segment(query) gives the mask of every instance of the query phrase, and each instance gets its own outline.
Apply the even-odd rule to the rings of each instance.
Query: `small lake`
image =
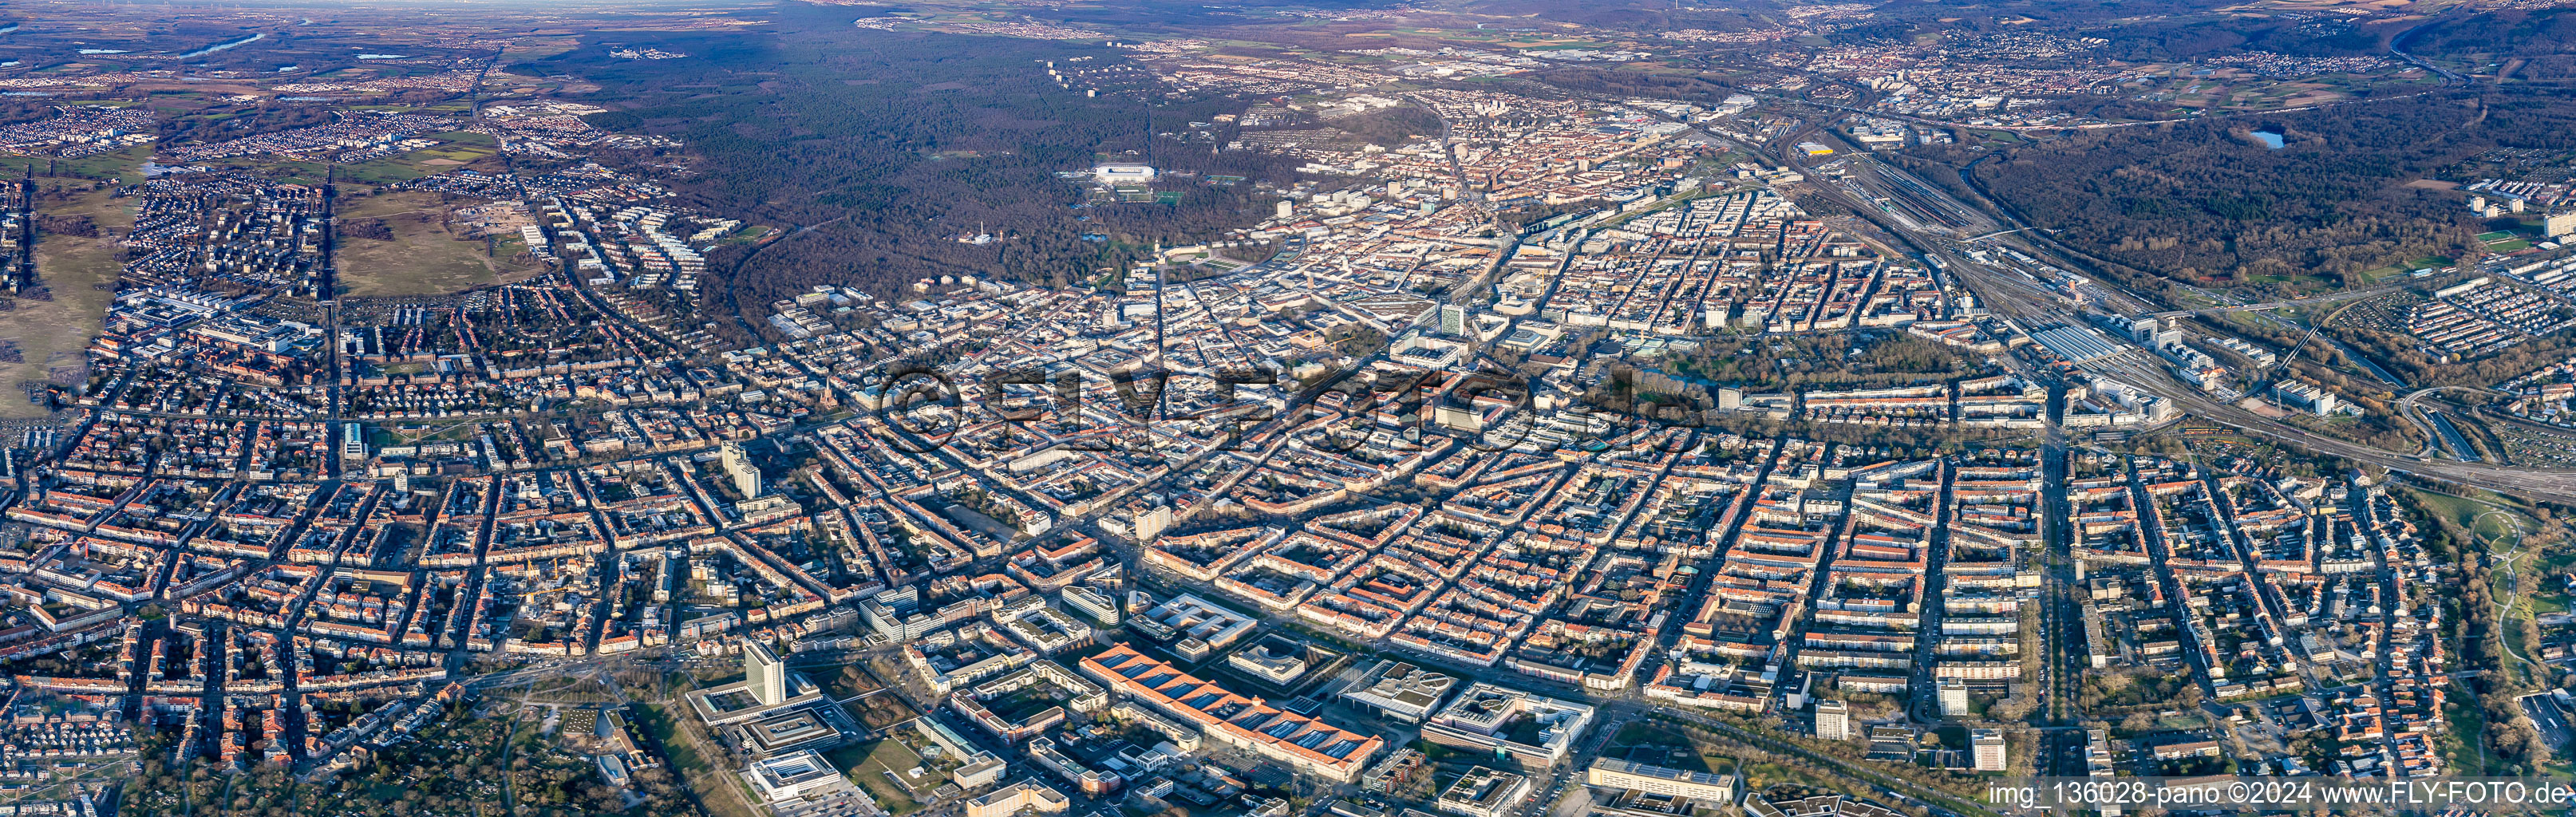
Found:
[[[406,59],[409,55],[375,54],[360,54],[355,57],[360,60],[377,60]]]
[[[2263,143],[2269,149],[2281,149],[2285,148],[2284,134],[2267,130],[2252,131],[2252,136]]]

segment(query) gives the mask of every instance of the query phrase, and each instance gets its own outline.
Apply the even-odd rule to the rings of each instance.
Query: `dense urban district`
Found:
[[[2576,776],[2576,8],[2548,0],[1727,3],[1430,0],[1216,6],[1143,0],[546,4],[97,4],[58,0],[0,10],[0,815],[698,815],[702,817],[1871,817],[1995,815],[1998,778]]]

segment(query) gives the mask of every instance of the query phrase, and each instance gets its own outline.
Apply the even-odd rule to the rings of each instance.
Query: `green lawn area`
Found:
[[[874,678],[867,675],[856,663],[837,668],[837,672],[826,670],[808,672],[808,677],[818,677],[827,694],[836,699],[849,697],[883,687]]]
[[[2544,590],[2534,593],[2528,600],[2528,607],[2535,615],[2566,612],[2570,609],[2570,600],[2567,594],[2553,590]]]
[[[674,764],[682,767],[703,766],[704,762],[687,746],[676,741],[675,727],[670,718],[668,712],[658,705],[644,704],[639,707],[636,724],[652,738],[654,742],[663,746]]]
[[[2509,564],[2499,564],[2492,573],[2491,592],[2508,621],[2568,609],[2568,598],[2550,582],[2534,574],[2553,568],[2529,549],[2524,550]],[[2441,515],[2465,526],[2489,552],[2501,554],[2514,549],[2516,525],[2528,531],[2536,526],[2502,498],[2482,493],[2481,497],[2495,502],[2506,512],[2498,514],[2477,501],[2419,490],[2412,492],[2427,512]],[[2501,629],[2510,655],[2530,657],[2538,646],[2524,643],[2520,626],[2507,626]],[[2517,595],[2517,586],[2511,578],[2529,575],[2535,592],[2527,596]],[[2509,674],[2518,676],[2533,671],[2529,664],[2508,660]],[[2467,717],[2479,717],[2473,711]]]
[[[1648,763],[1693,771],[1708,771],[1703,767],[1695,767],[1702,759],[1699,754],[1688,749],[1694,741],[1674,731],[1646,722],[1640,721],[1625,725],[1604,748],[1604,756],[1621,757]],[[1663,757],[1654,757],[1651,749],[1662,746],[1666,751]],[[1647,752],[1634,754],[1632,750],[1646,748]]]
[[[2576,551],[2563,551],[2546,554],[2538,563],[2542,571],[2554,571],[2576,563]]]
[[[19,176],[31,168],[40,176],[47,174],[49,165],[56,175],[102,180],[112,178],[128,183],[141,182],[141,166],[153,156],[153,145],[147,144],[75,159],[61,160],[38,156],[0,156],[0,167],[13,177]]]
[[[103,183],[99,189],[79,193],[70,201],[40,201],[39,213],[60,216],[86,216],[103,229],[96,237],[40,234],[35,244],[36,278],[44,293],[41,297],[5,299],[6,311],[0,311],[0,341],[5,341],[17,359],[0,362],[0,417],[31,417],[45,414],[41,407],[27,400],[20,384],[55,380],[58,368],[67,372],[86,363],[82,350],[98,331],[121,270],[117,240],[131,230],[134,199],[113,199]]]
[[[365,219],[382,219],[393,236],[392,241],[346,236],[338,245],[341,286],[346,295],[365,296],[444,294],[542,273],[541,265],[517,259],[525,251],[523,242],[509,242],[520,249],[488,254],[485,240],[464,237],[463,228],[447,224],[448,205],[441,204],[438,194],[425,191],[403,191],[343,198],[338,215],[344,224]]]
[[[873,794],[878,803],[892,814],[899,815],[921,810],[924,806],[886,776],[888,772],[902,777],[915,767],[924,768],[924,773],[918,778],[906,778],[905,785],[927,794],[950,781],[944,764],[927,764],[909,747],[899,740],[887,737],[872,744],[843,746],[827,754],[827,758],[844,770],[846,776]]]
[[[2506,240],[2513,237],[2514,233],[2507,231],[2494,231],[2476,235],[2475,239],[2483,242],[2492,243]]]
[[[1604,748],[1603,756],[1627,758],[1638,762],[1695,772],[1732,773],[1738,768],[1737,760],[1718,752],[1718,747],[1705,741],[1697,740],[1682,732],[1640,720],[1624,726]],[[1647,751],[1631,755],[1629,750],[1643,746]],[[1655,748],[1666,749],[1660,757],[1656,756]]]
[[[498,154],[497,144],[490,135],[464,131],[451,131],[426,136],[447,144],[354,164],[335,164],[323,161],[260,160],[248,163],[282,182],[318,184],[336,168],[338,179],[365,184],[383,185],[443,173]]]
[[[2253,276],[2242,280],[2250,282],[2258,282],[2288,285],[2294,291],[2324,290],[2335,288],[2333,284],[2319,276],[2303,274],[2285,275]]]
[[[2367,270],[2354,276],[2353,285],[2358,286],[2373,284],[2405,276],[2419,269],[2436,269],[2453,264],[2451,259],[2440,257],[2426,257],[2411,260],[2404,263]]]
[[[2438,513],[2468,529],[2468,533],[2494,552],[2503,552],[2514,544],[2514,523],[2505,515],[2523,515],[2499,497],[2487,497],[2504,509],[2504,513],[2491,513],[2491,508],[2473,500],[2421,490],[2415,494],[2427,510]],[[2499,588],[2499,598],[2506,598],[2503,588]],[[2531,523],[2524,523],[2525,532]]]
[[[2484,506],[2465,498],[2421,490],[2413,492],[2422,506],[2428,511],[2442,515],[2465,527],[2475,524],[2475,518],[2486,510]]]
[[[682,727],[673,720],[674,712],[658,704],[639,704],[635,725],[665,750],[676,773],[700,794],[700,799],[716,817],[753,817],[746,796],[728,796],[719,792],[730,788],[739,795],[742,785],[731,775],[718,768],[696,751],[692,739],[681,733]]]
[[[2414,492],[2427,510],[2444,516],[2466,528],[2482,542],[2497,542],[2509,546],[2514,525],[2503,515],[2491,514],[2489,506],[2472,499],[2419,490]],[[2479,498],[2492,502],[2505,509],[2506,514],[2520,516],[2509,499],[2482,493]]]
[[[2470,531],[2484,541],[2509,540],[2513,532],[2513,527],[2503,515],[2481,515]]]
[[[1007,721],[1016,723],[1060,705],[1057,697],[1060,693],[1050,686],[1040,685],[1023,689],[984,703],[995,715]]]
[[[424,115],[440,113],[460,113],[470,110],[470,104],[464,101],[453,101],[420,106],[397,104],[356,104],[344,106],[352,110],[365,110],[419,113]]]
[[[2489,249],[2501,253],[2517,251],[2530,248],[2534,245],[2529,240],[2517,238],[2513,240],[2490,244]]]
[[[2534,614],[2566,612],[2576,607],[2571,605],[2571,597],[2554,582],[2540,581],[2528,602]],[[2556,572],[2576,562],[2576,552],[2557,552],[2527,561],[2525,568],[2543,576]]]
[[[1838,776],[1831,778],[1809,771],[1806,767],[1766,761],[1747,764],[1741,777],[1748,790],[1755,790],[1777,784],[1788,783],[1828,791],[1837,791],[1853,796],[1869,796],[1869,788],[1849,779]]]
[[[2473,776],[2484,774],[2497,761],[2485,752],[2480,735],[2483,717],[2475,705],[2455,702],[2444,705],[2444,714],[2448,729],[2438,742],[2445,761],[2445,766],[2459,774]]]

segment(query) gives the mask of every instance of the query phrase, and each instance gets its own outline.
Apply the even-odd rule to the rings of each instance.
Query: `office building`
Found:
[[[2338,396],[2316,385],[2300,381],[2284,379],[2274,386],[2275,395],[2285,404],[2307,409],[2317,416],[2327,416],[2333,414],[2338,404]]]
[[[1133,618],[1130,627],[1155,639],[1168,642],[1171,649],[1184,660],[1201,661],[1232,645],[1253,631],[1258,624],[1254,619],[1210,602],[1193,594],[1182,593]]]
[[[1977,729],[1971,731],[1970,738],[1974,767],[1978,771],[2003,771],[2006,766],[2006,743],[2001,731],[1993,729]]]
[[[783,752],[837,740],[839,735],[826,735],[813,724],[793,719],[792,712],[826,701],[822,688],[801,675],[790,671],[779,657],[763,643],[744,641],[745,680],[687,692],[685,697],[703,721],[715,731],[729,733],[750,728],[758,738],[738,744],[755,755]],[[846,724],[846,714],[833,707],[821,707],[819,725],[840,732],[856,732]]]
[[[787,699],[787,670],[784,663],[769,646],[760,642],[747,642],[744,650],[746,674],[749,692],[762,706],[778,706]]]
[[[1970,713],[1968,690],[1964,680],[1956,678],[1942,678],[1938,684],[1940,714],[1946,717],[1955,717],[1964,716]]]
[[[1085,586],[1069,586],[1062,591],[1060,599],[1067,608],[1087,615],[1104,626],[1115,627],[1121,622],[1122,615],[1114,599],[1108,593]]]
[[[1473,405],[1460,405],[1444,400],[1437,402],[1434,412],[1435,422],[1445,428],[1467,432],[1480,432],[1484,430],[1484,414]]]
[[[1418,750],[1410,748],[1400,748],[1366,772],[1360,777],[1359,786],[1363,791],[1382,794],[1390,794],[1407,785],[1419,775],[1425,774],[1426,754]]]
[[[1519,774],[1479,766],[1471,769],[1439,795],[1434,804],[1441,810],[1466,817],[1503,817],[1517,810],[1530,793],[1531,784],[1528,778]]]
[[[1585,785],[1598,788],[1632,790],[1653,794],[1684,798],[1716,805],[1732,804],[1736,790],[1736,778],[1732,775],[1689,771],[1600,757],[1586,770]]]
[[[898,723],[886,730],[885,737],[897,740],[917,754],[924,754],[932,747],[961,764],[950,770],[950,782],[964,789],[973,789],[997,783],[1008,770],[1008,762],[963,737],[933,717],[922,716]]]
[[[1131,701],[1120,701],[1108,710],[1112,717],[1160,734],[1178,750],[1185,753],[1198,751],[1203,744],[1202,735],[1197,729],[1166,716],[1140,706]]]
[[[1051,772],[1071,783],[1086,797],[1102,797],[1125,785],[1125,777],[1115,772],[1091,767],[1058,749],[1052,739],[1045,737],[1031,738],[1026,747],[1026,753],[1034,764]]]
[[[802,750],[824,751],[839,746],[859,731],[842,709],[828,706],[777,707],[753,719],[719,728],[735,747],[754,757],[780,756]]]
[[[775,817],[867,817],[884,814],[870,798],[821,755],[809,750],[753,762],[741,774],[761,801]]]
[[[369,458],[368,447],[361,426],[357,423],[343,423],[341,433],[341,446],[342,458],[347,461],[362,462]]]
[[[1290,639],[1265,640],[1228,657],[1229,666],[1249,677],[1256,678],[1283,687],[1293,684],[1307,673],[1311,665],[1303,658],[1301,646]]]
[[[1872,802],[1851,798],[1838,794],[1816,795],[1798,799],[1769,800],[1761,792],[1748,792],[1742,805],[1744,813],[1750,817],[1900,817],[1903,813]]]
[[[1819,700],[1815,706],[1813,716],[1815,734],[1819,739],[1833,741],[1849,740],[1848,704],[1840,700]]]
[[[1458,680],[1454,677],[1431,672],[1404,662],[1382,660],[1365,672],[1358,681],[1345,689],[1342,694],[1347,699],[1376,709],[1388,717],[1407,723],[1419,723],[1433,711]]]
[[[1422,739],[1479,753],[1500,753],[1512,755],[1531,768],[1547,768],[1564,760],[1595,714],[1594,707],[1485,683],[1476,683],[1422,724]]]
[[[969,800],[965,803],[965,817],[1013,817],[1025,811],[1043,813],[1061,813],[1069,810],[1070,802],[1065,795],[1030,778],[1021,780],[1012,784]]]

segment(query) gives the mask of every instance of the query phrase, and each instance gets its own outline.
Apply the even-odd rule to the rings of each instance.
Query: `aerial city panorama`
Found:
[[[2576,0],[5,0],[0,23],[0,817],[1892,817],[2571,814],[2576,799]]]

